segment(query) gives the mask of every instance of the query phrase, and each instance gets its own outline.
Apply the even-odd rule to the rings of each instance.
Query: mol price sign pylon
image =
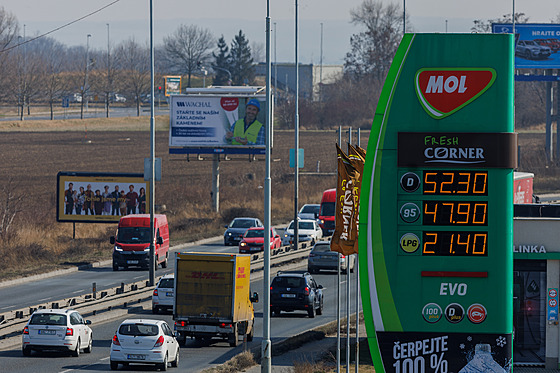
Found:
[[[513,270],[513,170],[516,166],[516,138],[513,122],[513,36],[485,34],[406,34],[399,47],[387,77],[376,111],[369,142],[361,192],[360,225],[360,273],[364,313],[371,352],[377,372],[430,373],[510,372],[512,368]]]

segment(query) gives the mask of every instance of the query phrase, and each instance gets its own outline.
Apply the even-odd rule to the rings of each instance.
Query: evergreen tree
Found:
[[[252,85],[254,80],[255,73],[253,64],[253,60],[250,46],[248,40],[240,29],[239,34],[234,37],[231,46],[230,54],[231,62],[231,71],[233,83],[235,85]]]
[[[213,85],[218,86],[222,86],[231,84],[230,79],[231,59],[229,53],[229,48],[226,43],[223,34],[218,41],[217,46],[217,54],[213,52],[214,62],[212,63],[212,67],[215,72],[215,76],[213,80]]]

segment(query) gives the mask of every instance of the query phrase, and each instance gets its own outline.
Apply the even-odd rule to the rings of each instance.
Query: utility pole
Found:
[[[107,82],[106,113],[106,117],[109,118],[110,95],[111,95],[110,73],[110,32],[109,23],[106,24],[107,28]]]

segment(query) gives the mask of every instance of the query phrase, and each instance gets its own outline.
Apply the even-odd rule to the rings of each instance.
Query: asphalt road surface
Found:
[[[12,372],[79,372],[106,371],[110,370],[109,359],[111,340],[118,325],[126,318],[151,318],[164,319],[173,327],[171,314],[152,315],[149,306],[145,310],[133,309],[128,316],[103,323],[91,325],[94,337],[93,352],[89,354],[82,353],[76,358],[59,353],[35,353],[30,357],[22,357],[20,345],[10,350],[0,351],[0,358],[2,362],[1,371]],[[314,274],[317,283],[324,286],[324,311],[323,315],[310,319],[305,312],[282,313],[281,317],[271,317],[271,335],[273,341],[289,337],[336,319],[336,273]],[[179,368],[168,368],[172,371],[181,372],[197,372],[215,365],[223,363],[242,351],[244,347],[242,343],[237,348],[231,348],[227,342],[215,339],[207,343],[199,343],[193,340],[187,340],[186,346],[181,348]],[[256,323],[255,338],[248,346],[260,346],[262,341],[263,305],[259,303],[254,306]],[[345,303],[346,276],[342,275],[341,288],[341,312],[344,317],[346,312]],[[120,366],[120,370],[127,371],[154,371],[154,366],[132,365],[126,368]],[[355,300],[354,296],[355,286],[355,274],[351,274],[351,314],[355,313]],[[231,250],[218,244],[210,244],[196,249]],[[262,280],[252,282],[252,291],[256,291],[262,294]],[[117,274],[128,274],[137,275],[143,272],[117,272]],[[66,279],[66,286],[71,286],[72,280]],[[112,275],[113,271],[107,270],[106,275]],[[305,269],[306,264],[302,263],[301,269]],[[97,271],[97,282],[101,276]],[[1,294],[7,289],[2,289]],[[49,281],[59,281],[53,279]]]

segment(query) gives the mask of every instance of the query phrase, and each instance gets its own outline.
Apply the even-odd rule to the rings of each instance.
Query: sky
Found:
[[[0,6],[15,15],[26,37],[40,35],[95,12],[96,13],[48,35],[67,46],[86,45],[90,33],[89,48],[106,50],[108,43],[113,46],[132,37],[139,43],[149,43],[150,0],[2,0]],[[206,0],[200,1],[178,0],[152,0],[154,25],[154,45],[161,45],[164,37],[170,35],[181,25],[195,24],[209,29],[218,39],[222,34],[228,44],[241,29],[251,44],[256,43],[264,47],[266,40],[266,31],[267,0]],[[431,32],[469,33],[475,19],[495,19],[514,11],[525,13],[531,23],[550,23],[560,12],[560,0],[403,0],[394,2],[405,6],[415,32]],[[363,0],[298,0],[299,37],[298,59],[300,63],[320,63],[329,64],[342,64],[346,53],[350,50],[350,36],[363,30],[358,26],[350,23],[350,11],[359,7]],[[290,1],[268,0],[270,5],[271,33],[271,58],[273,62],[295,62],[295,0]]]

